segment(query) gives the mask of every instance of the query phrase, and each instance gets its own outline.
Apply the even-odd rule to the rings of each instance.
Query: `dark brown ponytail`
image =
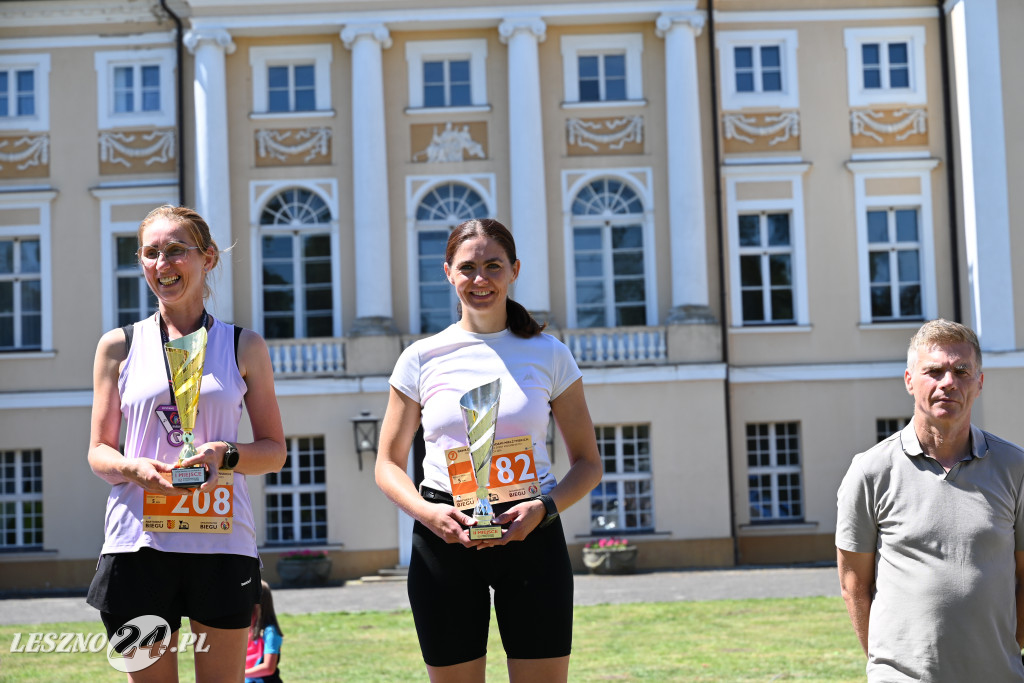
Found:
[[[510,263],[514,264],[517,260],[514,240],[509,230],[501,223],[493,218],[467,220],[455,227],[452,231],[447,242],[445,260],[450,265],[459,246],[469,239],[481,235],[493,240],[502,246]],[[524,338],[531,338],[541,333],[546,328],[546,323],[542,325],[519,303],[508,297],[506,301],[507,327],[514,335]]]

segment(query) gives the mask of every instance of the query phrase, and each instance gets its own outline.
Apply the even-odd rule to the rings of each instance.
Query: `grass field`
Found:
[[[587,606],[575,609],[574,647],[570,670],[570,681],[709,681],[724,682],[761,681],[864,681],[864,660],[840,598],[796,598]],[[280,617],[284,638],[281,673],[287,683],[305,681],[402,682],[426,680],[409,611],[392,612],[336,613]],[[100,632],[99,620],[92,622],[0,627],[0,682],[85,681],[124,681],[125,676],[112,670],[103,653],[10,653],[14,633],[22,633],[22,644],[30,632]],[[505,662],[492,613],[487,679],[491,681],[506,680]],[[190,651],[179,663],[181,681],[194,681]],[[537,637],[543,637],[543,618],[537,618]]]

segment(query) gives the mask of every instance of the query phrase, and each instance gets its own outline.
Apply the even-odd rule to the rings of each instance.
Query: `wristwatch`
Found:
[[[538,528],[543,528],[551,524],[559,516],[559,512],[555,503],[551,497],[547,494],[543,494],[538,498],[543,504],[545,508],[546,516],[538,526]]]
[[[239,452],[235,444],[225,441],[223,441],[227,446],[222,462],[221,469],[231,470],[235,468],[239,460]]]

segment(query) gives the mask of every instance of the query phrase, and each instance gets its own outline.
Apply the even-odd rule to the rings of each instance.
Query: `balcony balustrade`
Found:
[[[665,364],[669,362],[668,354],[667,331],[665,327],[634,326],[613,328],[588,328],[551,330],[567,345],[580,367],[604,367]],[[280,379],[297,378],[359,376],[378,372],[368,372],[360,368],[360,358],[348,358],[346,352],[347,338],[305,338],[301,339],[271,339],[267,341],[275,377]],[[416,340],[427,335],[402,335],[398,347],[403,349]]]
[[[654,327],[635,326],[631,327],[601,328],[589,328],[564,330],[561,336],[563,341],[569,348],[580,367],[591,367],[664,364],[668,362],[666,331],[665,327]]]
[[[284,378],[329,376],[346,376],[345,338],[328,338],[280,339],[267,340],[271,361],[275,377]]]

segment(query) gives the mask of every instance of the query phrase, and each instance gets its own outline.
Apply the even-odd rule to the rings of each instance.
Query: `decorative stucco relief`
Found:
[[[47,177],[49,173],[49,140],[48,135],[35,135],[0,138],[0,178],[22,178]]]
[[[798,111],[787,111],[779,113],[724,113],[722,117],[722,127],[724,139],[723,149],[727,153],[735,153],[793,151],[800,149],[800,117]]]
[[[927,110],[923,107],[906,107],[897,109],[870,109],[852,110],[850,114],[852,144],[856,147],[907,146],[926,145],[928,141],[927,132]]]
[[[627,117],[586,119],[570,118],[566,121],[567,133],[568,155],[575,156],[602,154],[643,154],[643,138],[644,120],[641,115]]]
[[[487,153],[483,143],[486,139],[486,123],[469,123],[456,125],[449,121],[444,124],[444,128],[439,131],[437,125],[423,124],[412,127],[412,162],[442,163],[461,162],[470,158],[487,159]],[[426,127],[432,127],[428,143],[423,137]],[[483,126],[481,135],[480,126]]]
[[[173,170],[175,166],[175,130],[170,129],[144,132],[103,131],[99,135],[100,174],[122,174],[144,172],[160,172]]]
[[[330,163],[332,130],[326,127],[311,127],[302,129],[264,129],[255,131],[256,155],[256,166],[279,166],[303,164],[321,164]]]

